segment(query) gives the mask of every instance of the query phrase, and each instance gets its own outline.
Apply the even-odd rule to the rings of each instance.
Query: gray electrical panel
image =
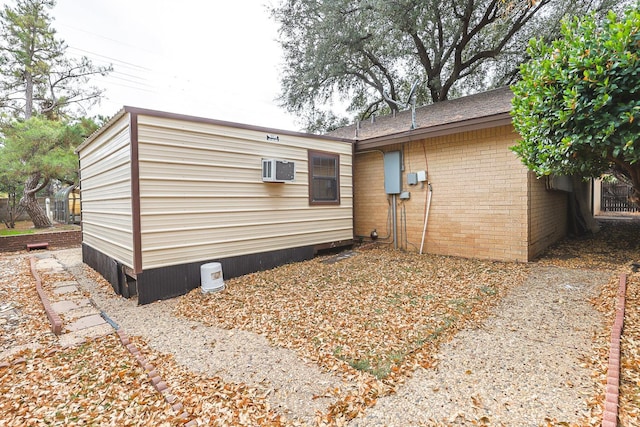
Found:
[[[400,194],[402,190],[401,153],[400,151],[393,151],[384,153],[384,176],[385,194]]]

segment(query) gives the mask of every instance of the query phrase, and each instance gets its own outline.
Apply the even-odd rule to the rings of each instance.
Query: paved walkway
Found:
[[[34,254],[36,271],[41,279],[50,276],[55,280],[43,280],[42,287],[50,303],[53,310],[62,319],[62,326],[59,344],[64,347],[77,345],[89,338],[95,338],[113,333],[114,329],[101,315],[99,310],[80,288],[79,284],[74,277],[66,271],[63,265],[53,254],[54,253],[44,253]]]

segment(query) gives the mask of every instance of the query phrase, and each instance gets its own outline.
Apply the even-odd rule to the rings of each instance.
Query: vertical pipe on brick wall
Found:
[[[395,207],[390,204],[387,213],[386,228],[387,232],[386,236],[379,236],[378,239],[383,240],[387,240],[391,236],[392,232],[389,228],[390,228],[391,212],[390,212],[393,208],[395,212]],[[383,159],[384,159],[385,152],[381,150],[375,149],[367,150],[355,152],[356,155],[361,154],[377,153],[381,154]],[[370,237],[366,235],[356,236],[357,237]],[[389,202],[389,198],[387,194],[387,202]],[[394,240],[395,242],[395,237]]]
[[[396,206],[397,201],[396,199],[397,195],[396,194],[392,194],[392,229],[393,235],[394,249],[398,249],[397,234],[397,204]]]
[[[425,216],[424,220],[422,236],[420,249],[419,254],[421,255],[423,252],[424,243],[426,234],[426,230],[428,221],[428,217],[430,208],[432,192],[432,187],[430,183],[428,183],[428,190],[425,209]]]

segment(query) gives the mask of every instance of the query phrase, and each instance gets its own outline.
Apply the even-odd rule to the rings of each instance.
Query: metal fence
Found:
[[[630,201],[629,199],[632,193],[632,187],[626,184],[618,182],[619,183],[607,183],[603,182],[601,189],[601,210],[607,212],[640,212],[640,208]]]

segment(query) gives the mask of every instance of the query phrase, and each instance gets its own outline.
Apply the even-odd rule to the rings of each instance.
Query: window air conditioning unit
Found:
[[[273,159],[262,159],[262,178],[263,182],[292,182],[295,178],[295,162],[285,160]]]

